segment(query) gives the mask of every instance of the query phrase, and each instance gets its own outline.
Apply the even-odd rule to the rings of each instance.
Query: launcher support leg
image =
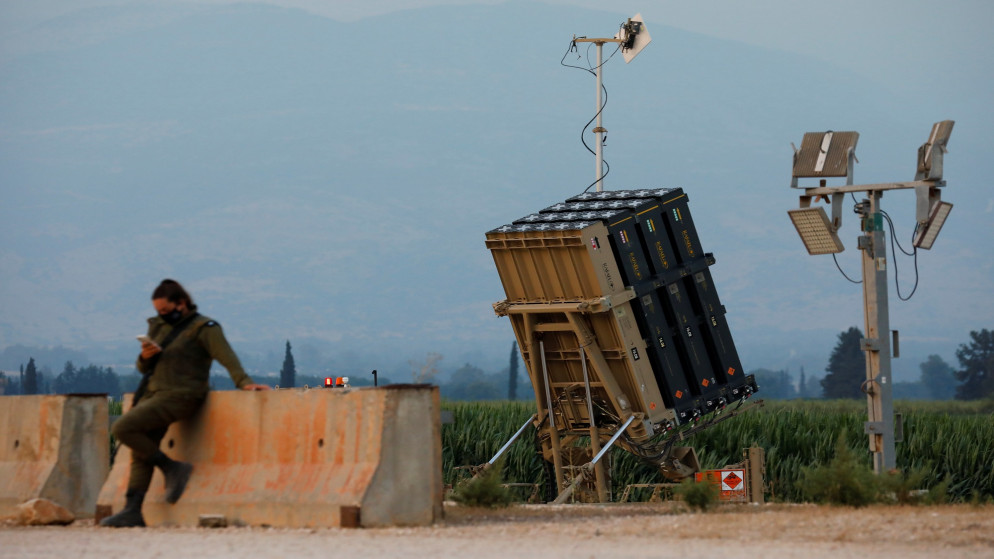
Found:
[[[596,341],[596,337],[584,319],[579,313],[567,312],[566,316],[577,337],[580,346],[588,355],[594,371],[605,390],[614,403],[617,404],[622,413],[631,413],[627,401],[602,352]]]
[[[562,504],[570,497],[577,487],[585,478],[624,432],[632,423],[636,419],[637,415],[632,415],[626,421],[611,438],[601,450],[593,459],[592,462],[585,464],[579,471],[580,473],[575,478],[569,487],[556,498],[553,504]]]
[[[549,423],[550,442],[553,454],[553,461],[557,486],[557,495],[561,492],[564,485],[564,479],[562,459],[562,448],[559,435],[558,428],[555,421],[555,415],[552,408],[552,395],[544,348],[544,342],[539,341],[539,357],[543,374],[543,380],[546,397],[546,410],[548,415]]]
[[[585,353],[582,347],[579,349],[585,387],[588,418],[590,429],[590,444],[592,457],[598,455],[601,449],[600,447],[599,432],[594,416],[590,384]],[[595,482],[599,502],[607,502],[609,501],[606,483],[606,476],[603,464],[599,462],[595,465]]]

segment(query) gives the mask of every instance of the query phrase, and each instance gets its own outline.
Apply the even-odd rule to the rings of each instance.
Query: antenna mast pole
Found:
[[[603,137],[607,131],[603,126],[602,96],[603,90],[603,78],[602,74],[603,64],[603,44],[608,43],[622,43],[626,39],[616,38],[574,38],[575,43],[594,43],[596,47],[596,58],[597,62],[596,69],[596,125],[593,131],[596,137],[595,156],[595,183],[597,191],[603,191]]]
[[[651,40],[639,13],[626,21],[614,38],[577,38],[574,34],[573,41],[573,47],[578,43],[593,43],[596,47],[596,100],[595,115],[596,125],[593,131],[596,137],[595,158],[595,179],[596,191],[603,191],[604,165],[603,152],[605,135],[607,131],[603,126],[603,64],[603,47],[605,43],[618,43],[618,48],[622,50],[626,63],[630,62]]]
[[[603,48],[604,42],[600,41],[595,43],[596,47],[596,58],[597,62],[596,73],[596,125],[593,131],[596,136],[596,147],[595,154],[596,166],[595,170],[596,186],[596,191],[603,191],[603,136],[606,130],[603,126],[602,95],[602,90]]]

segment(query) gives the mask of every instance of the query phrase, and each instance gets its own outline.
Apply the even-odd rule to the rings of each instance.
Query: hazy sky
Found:
[[[564,12],[574,6],[630,15],[640,12],[647,22],[656,22],[721,38],[811,55],[867,73],[904,78],[910,81],[926,79],[935,65],[961,65],[971,69],[980,63],[990,69],[991,25],[994,20],[994,2],[987,0],[946,0],[942,3],[926,0],[841,0],[823,1],[801,0],[701,0],[693,2],[666,0],[618,0],[608,3],[598,0],[546,0],[547,4],[562,5]],[[439,5],[488,4],[502,3],[489,0],[254,0],[259,3],[298,8],[339,20],[356,20],[401,10]],[[0,5],[3,29],[31,24],[87,6],[119,6],[138,3],[153,4],[164,0],[4,0]],[[244,3],[239,0],[187,0],[191,4],[223,4]],[[577,35],[613,34],[609,25],[603,30],[576,30]],[[905,29],[905,34],[880,33],[884,29]]]
[[[720,200],[717,191],[694,190],[695,212],[703,215],[736,203],[743,182],[758,181],[780,198],[765,211],[772,217],[757,221],[746,215],[731,216],[741,231],[776,229],[774,240],[790,237],[789,256],[799,260],[803,255],[785,217],[785,209],[797,203],[794,195],[766,180],[765,173],[787,179],[791,141],[799,142],[803,131],[837,125],[835,120],[823,123],[816,114],[821,109],[847,116],[839,126],[852,126],[866,134],[860,145],[859,182],[895,180],[892,169],[908,169],[924,133],[934,120],[957,119],[946,176],[954,186],[948,198],[957,204],[957,225],[944,232],[943,249],[922,256],[922,292],[910,305],[894,305],[893,325],[912,330],[907,333],[908,346],[917,338],[942,337],[944,358],[952,360],[955,343],[963,341],[966,333],[951,328],[938,333],[903,318],[899,313],[927,315],[940,299],[947,306],[942,320],[967,324],[969,328],[991,326],[991,305],[986,296],[994,282],[990,255],[974,254],[973,242],[954,243],[958,227],[965,239],[990,239],[994,204],[989,188],[975,178],[993,173],[987,147],[994,129],[994,110],[982,101],[990,97],[994,37],[988,26],[994,21],[994,0],[949,0],[941,4],[922,0],[836,1],[831,2],[793,0],[624,1],[546,0],[558,9],[523,9],[529,3],[509,1],[507,9],[485,11],[503,14],[499,31],[480,29],[487,44],[476,44],[476,34],[463,33],[464,43],[479,49],[480,61],[490,61],[483,73],[473,74],[479,83],[499,83],[501,85],[470,99],[451,97],[464,86],[455,73],[410,94],[389,117],[397,122],[385,129],[398,141],[397,153],[390,153],[400,178],[385,175],[382,184],[404,184],[413,175],[433,173],[437,166],[445,165],[452,184],[482,188],[478,174],[500,175],[509,185],[522,181],[505,161],[507,154],[520,159],[533,153],[555,153],[549,146],[575,141],[575,130],[566,135],[544,130],[555,142],[528,128],[534,124],[518,113],[510,116],[522,119],[513,141],[502,145],[483,135],[470,141],[481,154],[452,162],[451,154],[463,151],[450,132],[483,120],[487,111],[477,111],[470,116],[459,111],[475,103],[496,112],[513,96],[517,103],[541,107],[540,113],[559,111],[549,121],[557,125],[588,117],[561,113],[565,110],[562,95],[531,96],[522,93],[524,87],[507,79],[508,72],[530,67],[512,58],[525,51],[519,41],[544,27],[533,22],[516,20],[526,13],[563,13],[563,20],[553,26],[555,37],[544,36],[527,47],[548,68],[559,71],[558,61],[570,35],[611,36],[626,16],[642,13],[655,40],[651,56],[645,56],[630,67],[615,63],[608,71],[611,87],[622,84],[615,77],[625,75],[669,81],[656,83],[651,92],[613,90],[608,124],[618,131],[607,155],[621,157],[626,137],[654,134],[643,122],[624,122],[620,106],[634,106],[647,123],[672,123],[672,107],[659,103],[671,82],[687,91],[707,83],[710,93],[721,92],[720,100],[706,106],[686,105],[682,110],[699,116],[702,127],[723,132],[730,126],[740,140],[744,135],[776,135],[775,144],[749,164],[762,172],[720,180],[725,186]],[[143,107],[144,112],[117,111],[100,104],[121,91],[130,91],[134,84],[161,84],[146,77],[143,64],[132,67],[111,47],[100,51],[100,45],[124,44],[124,49],[148,46],[137,42],[112,43],[115,34],[130,38],[168,22],[184,25],[188,14],[215,11],[199,9],[237,3],[231,0],[188,0],[186,3],[165,0],[0,0],[0,67],[21,82],[0,83],[0,93],[12,100],[0,110],[0,116],[8,117],[7,129],[0,128],[0,146],[12,160],[6,174],[0,173],[0,207],[11,216],[29,215],[35,205],[78,195],[80,206],[108,184],[134,184],[113,194],[113,199],[141,200],[142,177],[163,165],[162,153],[145,144],[159,141],[176,149],[173,136],[188,133],[191,139],[220,138],[222,147],[236,144],[230,140],[249,130],[247,138],[267,146],[269,137],[296,138],[298,130],[316,129],[314,138],[324,138],[321,125],[294,119],[294,111],[283,117],[250,114],[248,118],[223,100],[239,101],[245,110],[286,108],[280,102],[265,102],[304,95],[314,87],[309,65],[298,68],[283,90],[280,80],[268,80],[259,99],[252,95],[231,95],[231,89],[221,88],[229,97],[222,96],[217,108],[210,94],[198,99],[212,110],[180,123],[170,110],[170,88],[150,87],[123,99],[124,108]],[[310,264],[316,263],[323,272],[309,275],[317,286],[335,285],[334,279],[322,274],[342,268],[328,263],[338,257],[325,241],[332,226],[351,233],[370,203],[362,195],[348,195],[331,203],[326,192],[301,196],[298,206],[283,199],[252,198],[236,182],[204,174],[214,168],[194,161],[185,179],[217,183],[218,189],[230,188],[241,205],[229,206],[218,201],[205,202],[212,241],[199,249],[189,268],[160,266],[149,272],[123,245],[134,240],[130,227],[101,232],[98,227],[105,221],[70,220],[66,223],[8,221],[3,232],[11,236],[0,244],[0,294],[10,303],[0,308],[0,346],[48,339],[50,344],[75,344],[85,339],[119,339],[132,342],[130,333],[148,312],[145,287],[133,287],[137,276],[177,275],[205,299],[215,298],[213,308],[231,324],[231,333],[250,330],[248,321],[234,313],[250,315],[261,308],[247,309],[239,300],[272,292],[305,292],[307,286],[274,283],[281,256],[264,258],[255,253],[242,259],[261,259],[263,269],[257,277],[229,270],[228,262],[215,262],[217,254],[243,239],[245,223],[259,216],[280,217],[266,222],[283,228],[279,239],[292,245],[302,238],[320,238],[300,259]],[[753,330],[741,330],[757,340],[763,332],[757,325],[792,324],[798,315],[792,301],[804,301],[801,314],[813,313],[812,308],[839,306],[819,290],[806,291],[784,279],[799,274],[823,273],[833,285],[849,288],[838,276],[830,257],[803,261],[804,270],[784,265],[781,253],[770,251],[769,243],[756,241],[755,252],[730,248],[740,239],[722,238],[714,247],[725,278],[733,277],[732,270],[767,273],[775,265],[789,271],[760,286],[726,280],[721,291],[734,304],[730,315]],[[490,313],[490,303],[501,295],[480,238],[481,232],[561,198],[550,195],[523,209],[474,208],[480,223],[463,216],[465,226],[456,238],[444,238],[413,220],[402,203],[388,213],[395,223],[405,224],[404,234],[376,233],[384,238],[441,241],[438,244],[485,270],[493,289],[471,285],[478,293],[447,308],[437,301],[423,301],[424,314],[441,324],[460,316],[461,333],[495,332],[510,341],[510,328]],[[376,29],[374,17],[402,10],[442,5],[497,4],[486,0],[435,2],[430,0],[256,0],[255,3],[303,10],[342,22],[362,21],[358,25],[323,25],[320,28],[353,33],[360,28]],[[719,168],[724,160],[717,146],[724,137],[691,138],[691,126],[666,131],[666,136],[679,136],[692,157],[671,168],[656,161],[638,165],[618,165],[609,188],[645,182],[644,173],[659,177],[652,180],[675,180],[674,167]],[[339,169],[305,142],[289,143],[298,159],[284,169],[275,163],[269,167],[281,177],[266,186],[292,199],[298,183],[311,176],[334,178]],[[741,43],[769,49],[770,58],[789,65],[791,57],[780,56],[782,50],[805,57],[788,73],[778,71],[762,74],[760,68],[748,67],[748,78],[729,78],[735,69],[725,60],[710,59],[692,45],[721,45],[723,55],[744,49]],[[283,336],[325,338],[341,334],[326,326],[342,310],[297,303],[286,313],[295,317],[291,330],[271,324],[272,336],[281,352]],[[106,172],[95,171],[77,184],[51,187],[56,197],[36,189],[31,179],[15,184],[14,166],[22,167],[22,177],[83,166],[90,150],[108,149],[93,161],[109,166]],[[240,44],[237,52],[217,54],[216,61],[236,61],[236,68],[258,64],[281,67],[278,47],[252,37]],[[178,79],[170,83],[182,92],[197,85],[197,78],[185,70],[193,64],[171,48],[162,51],[155,72]],[[326,141],[337,147],[341,143],[377,171],[390,167],[377,137],[365,144],[349,136]],[[434,136],[420,134],[426,128],[406,120],[422,104],[434,112],[438,108],[436,98],[447,99],[454,114],[439,112],[434,117],[452,127],[435,129]],[[879,107],[901,107],[895,119],[916,130],[913,136],[890,128],[868,128],[872,115],[865,112]],[[127,313],[102,309],[101,299],[93,299],[93,292],[102,293],[105,301],[120,301],[124,292],[135,298]],[[817,77],[806,71],[823,72],[831,82],[857,85],[830,93],[813,90]],[[411,28],[409,35],[385,37],[383,43],[405,53],[416,50],[410,43],[419,33]],[[533,89],[567,88],[580,79],[566,70]],[[392,297],[421,302],[422,297],[408,297],[405,291],[454,289],[449,287],[398,284]],[[561,181],[566,159],[541,163],[542,177]],[[49,229],[69,230],[79,247],[48,239]],[[390,107],[390,85],[374,80],[371,92],[384,94],[378,107]],[[588,27],[563,24],[581,11],[591,21],[603,20],[603,25]],[[347,307],[351,298],[328,288],[321,300]],[[434,55],[442,44],[436,33],[417,56]],[[773,121],[788,114],[791,122],[799,122],[788,131],[771,129]],[[400,329],[396,335],[416,339],[432,328]],[[900,153],[894,160],[881,149],[886,143],[901,143]],[[442,20],[438,11],[420,15],[418,26]],[[702,40],[679,31],[671,31],[668,43],[665,33],[675,27],[721,40]],[[336,35],[323,34],[314,41],[315,46],[344,40]],[[251,167],[235,157],[237,148],[212,153],[237,160],[240,167]],[[403,60],[421,72],[436,67],[421,61]],[[155,226],[168,232],[170,216],[157,216]],[[845,328],[858,321],[855,312],[847,312],[845,321],[836,326]],[[63,281],[72,284],[66,288],[52,271],[72,270]],[[502,44],[504,30],[523,30],[506,38],[520,44]],[[391,244],[369,245],[387,255],[395,248]],[[896,196],[888,198],[888,208],[901,215]],[[858,288],[851,289],[846,300],[859,304]],[[358,317],[353,323],[366,323],[364,307],[354,311]],[[418,157],[420,145],[433,145],[427,157]],[[845,253],[850,270],[854,266],[855,250]],[[745,117],[766,113],[770,117],[760,122]],[[159,6],[167,9],[130,10],[121,8]],[[375,257],[364,272],[375,276]],[[747,121],[753,127],[745,132],[735,127]],[[92,279],[88,282],[75,282],[75,273]],[[592,161],[582,160],[583,169],[593,171]],[[101,315],[102,328],[88,328]],[[315,123],[327,117],[325,113],[312,114]],[[319,19],[292,14],[294,21]],[[362,112],[365,95],[354,99]],[[61,157],[61,167],[44,162]],[[741,79],[755,79],[748,87],[741,87]],[[185,266],[189,253],[175,258]],[[263,75],[274,75],[273,68],[261,68]],[[361,87],[345,87],[341,92],[360,91]],[[586,10],[605,10],[604,18]],[[668,64],[681,55],[683,65]],[[85,114],[81,121],[68,107]],[[356,53],[341,48],[354,62]],[[685,76],[670,73],[678,65]],[[777,339],[780,334],[772,330],[766,337]],[[584,96],[583,110],[593,104]],[[446,268],[449,279],[460,275]],[[847,212],[847,226],[856,226]],[[217,79],[218,86],[235,87]],[[801,291],[785,292],[784,285]],[[510,151],[492,150],[495,144]],[[204,267],[193,274],[193,264]],[[384,77],[397,68],[385,68]],[[972,180],[955,181],[967,174]],[[587,156],[577,144],[576,153]],[[850,232],[846,245],[854,243]],[[821,106],[824,96],[830,107]],[[94,107],[107,109],[107,116]]]

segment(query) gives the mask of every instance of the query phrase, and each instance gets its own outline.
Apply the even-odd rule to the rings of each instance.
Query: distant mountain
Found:
[[[566,52],[573,34],[614,33],[616,15],[533,3],[489,6],[434,7],[344,24],[300,11],[248,4],[201,8],[185,5],[84,10],[21,34],[0,60],[0,239],[0,345],[69,345],[94,356],[128,354],[149,310],[147,295],[162,276],[185,281],[206,312],[219,319],[241,347],[280,347],[285,339],[302,340],[372,369],[388,354],[396,363],[440,350],[456,368],[464,358],[503,364],[512,336],[508,322],[494,318],[490,305],[504,294],[482,239],[485,231],[577,193],[593,180],[593,159],[578,141],[582,125],[594,115],[592,75],[559,64],[587,65],[591,52]],[[827,257],[807,257],[785,214],[798,200],[789,187],[790,148],[807,130],[860,130],[858,183],[912,179],[915,153],[935,120],[958,120],[947,162],[948,198],[958,204],[934,251],[919,256],[920,287],[912,302],[892,305],[892,326],[903,331],[907,376],[929,352],[951,357],[970,329],[991,326],[991,257],[976,241],[991,241],[989,195],[980,189],[990,175],[984,150],[994,123],[986,94],[991,77],[962,85],[952,100],[878,83],[811,59],[689,33],[648,21],[654,41],[631,65],[614,58],[605,67],[608,188],[684,187],[706,248],[717,256],[714,275],[746,367],[805,367],[809,374],[823,370],[837,332],[862,323],[860,289],[843,280]],[[913,194],[901,193],[885,198],[902,242],[912,234]],[[858,275],[857,220],[847,210],[840,263],[850,275]],[[911,290],[913,263],[899,259],[902,294]]]

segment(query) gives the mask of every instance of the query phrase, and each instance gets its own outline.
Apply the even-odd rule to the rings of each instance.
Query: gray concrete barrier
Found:
[[[0,396],[0,516],[17,515],[17,505],[35,498],[43,498],[56,502],[75,514],[77,518],[93,517],[98,494],[108,474],[109,459],[108,404],[106,395],[38,395],[34,396]]]

